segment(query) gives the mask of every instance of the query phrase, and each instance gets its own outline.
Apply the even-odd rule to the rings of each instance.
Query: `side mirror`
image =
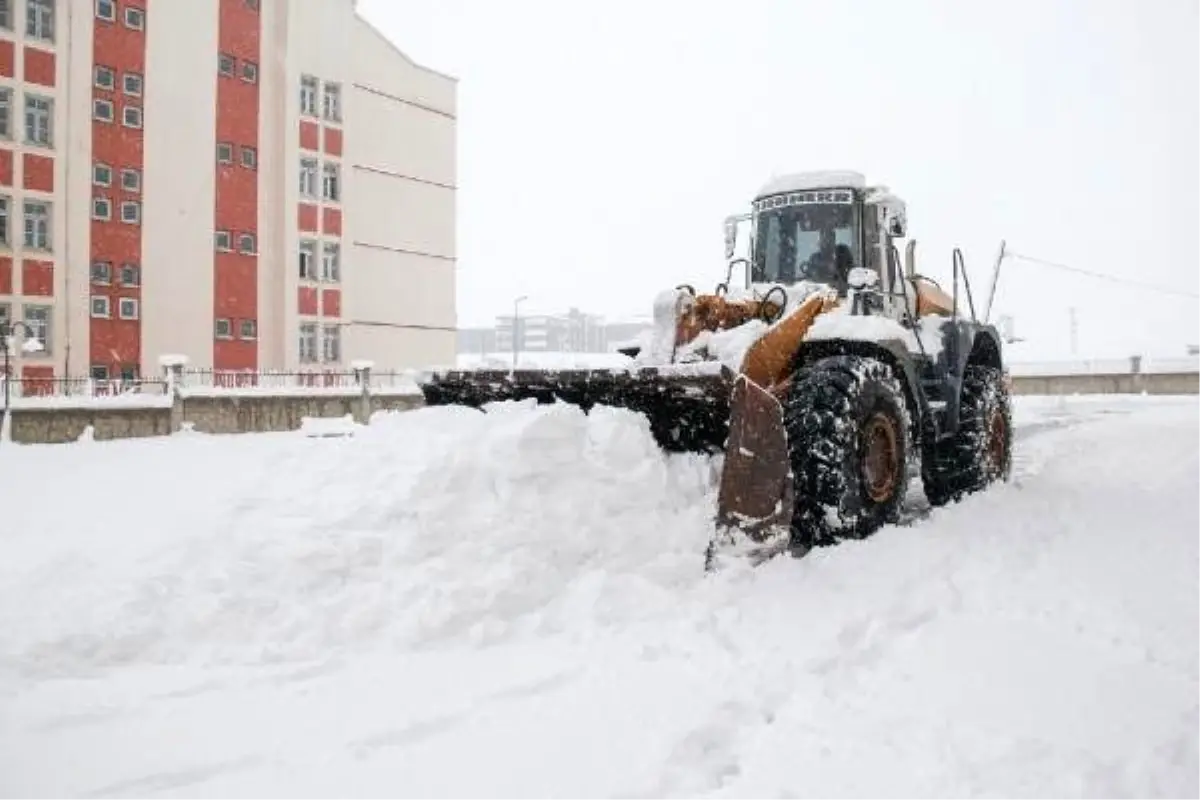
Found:
[[[736,248],[737,232],[737,228],[739,220],[736,216],[726,217],[724,225],[725,253],[725,258],[728,259],[732,257]]]
[[[893,204],[884,203],[879,206],[883,227],[890,236],[902,238],[906,236],[906,216],[902,206],[898,206]]]

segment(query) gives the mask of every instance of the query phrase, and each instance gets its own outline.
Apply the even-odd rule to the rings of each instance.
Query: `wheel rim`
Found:
[[[987,460],[989,472],[989,477],[993,478],[1003,474],[1007,452],[1007,431],[1006,422],[1002,413],[997,410],[992,413],[988,427]]]
[[[893,493],[898,483],[899,457],[896,430],[891,421],[880,412],[869,418],[864,428],[864,446],[862,462],[862,471],[865,478],[866,491],[871,500],[877,502],[886,501]]]

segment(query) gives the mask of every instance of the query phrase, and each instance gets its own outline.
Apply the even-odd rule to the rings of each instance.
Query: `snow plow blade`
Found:
[[[708,362],[703,364],[623,369],[510,370],[452,370],[431,375],[420,385],[427,405],[463,405],[478,408],[489,402],[535,398],[540,403],[566,402],[579,406],[585,411],[598,404],[629,409],[646,415],[656,441],[664,450],[676,452],[721,452],[727,436],[730,414],[730,390],[734,374],[722,365]]]
[[[794,504],[793,479],[782,406],[774,396],[742,374],[735,381],[730,398],[731,418],[719,491],[715,534],[706,553],[706,571],[716,571],[731,559],[747,561],[752,567],[783,552],[789,545]]]

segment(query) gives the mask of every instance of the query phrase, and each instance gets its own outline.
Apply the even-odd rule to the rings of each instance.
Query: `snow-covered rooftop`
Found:
[[[803,191],[827,188],[866,188],[866,177],[859,172],[847,170],[823,170],[792,173],[775,177],[770,180],[759,190],[757,197],[793,191]]]

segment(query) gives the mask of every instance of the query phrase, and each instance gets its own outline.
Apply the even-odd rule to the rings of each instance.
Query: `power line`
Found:
[[[1007,250],[1004,255],[1011,257],[1053,268],[1059,269],[1100,279],[1173,295],[1200,299],[1200,294],[1119,277],[1103,273],[1096,272],[1034,257],[1024,255]]]

